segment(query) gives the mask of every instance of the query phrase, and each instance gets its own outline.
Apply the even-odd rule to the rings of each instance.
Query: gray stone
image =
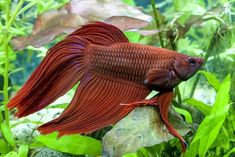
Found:
[[[33,150],[33,151],[30,156],[31,157],[78,157],[75,155],[73,155],[66,153],[59,152],[45,147],[46,148],[40,148]]]
[[[152,146],[163,142],[168,141],[174,138],[170,133],[162,121],[156,108],[149,106],[145,107],[139,107],[134,110],[127,116],[121,120],[104,136],[102,141],[103,145],[103,157],[118,157],[122,155],[127,153],[136,152],[139,148],[144,147]],[[171,109],[170,108],[169,119],[170,122],[174,127],[181,135],[185,135],[189,130],[189,124],[188,124],[182,120],[181,116]]]
[[[17,140],[21,141],[25,141],[29,142],[33,141],[33,138],[37,136],[38,135],[39,135],[38,131],[36,130],[37,126],[36,124],[27,123],[24,123],[20,124],[13,128],[12,130],[14,137],[16,137]]]

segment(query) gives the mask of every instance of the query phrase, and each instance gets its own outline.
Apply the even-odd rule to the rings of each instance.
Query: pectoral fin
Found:
[[[148,73],[147,74],[146,79],[144,83],[147,84],[159,84],[159,85],[165,82],[170,79],[170,74],[172,73],[168,70],[154,69],[150,69]]]

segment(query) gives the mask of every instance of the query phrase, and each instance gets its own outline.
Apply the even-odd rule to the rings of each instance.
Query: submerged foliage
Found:
[[[228,157],[235,153],[235,113],[234,109],[235,93],[235,75],[234,71],[235,61],[235,18],[234,14],[235,10],[235,5],[234,1],[224,0],[219,1],[205,0],[180,0],[150,1],[145,1],[123,0],[125,4],[125,8],[132,8],[138,10],[140,15],[144,15],[145,19],[155,19],[150,22],[137,21],[135,22],[129,20],[134,20],[123,16],[123,12],[119,12],[122,17],[112,19],[111,24],[113,22],[118,24],[125,30],[125,34],[131,42],[153,45],[175,50],[190,55],[199,56],[203,57],[205,61],[204,68],[194,77],[188,81],[181,84],[175,89],[176,95],[173,104],[176,111],[182,115],[186,121],[192,125],[190,132],[186,137],[189,147],[184,155],[180,153],[180,143],[175,139],[151,147],[141,148],[135,153],[123,155],[126,157],[169,156],[208,156],[223,156]],[[63,9],[55,10],[65,5],[69,0],[20,0],[16,1],[4,0],[0,2],[0,96],[0,152],[1,156],[8,157],[16,156],[25,157],[29,155],[31,150],[44,146],[59,151],[76,155],[84,155],[97,156],[101,154],[101,147],[100,140],[108,129],[105,129],[87,136],[77,135],[65,136],[58,140],[55,133],[46,136],[40,135],[32,136],[32,140],[22,140],[16,139],[13,130],[18,126],[25,123],[34,124],[35,129],[42,121],[41,116],[36,120],[28,118],[20,121],[15,121],[12,117],[6,106],[9,99],[19,88],[44,55],[47,49],[54,43],[62,39],[64,33],[71,32],[71,29],[75,29],[78,25],[91,20],[104,20],[108,18],[105,12],[101,12],[95,15],[89,12],[89,6],[94,12],[96,2],[105,3],[98,0],[87,0],[84,4],[91,5],[86,7],[83,15],[65,14]],[[72,89],[64,98],[57,101],[50,108],[60,108],[64,109],[71,98]],[[40,21],[40,17],[56,17],[56,21],[65,20],[68,16],[71,20],[67,20],[65,25],[61,25],[55,29],[54,21],[46,20]],[[113,0],[108,3],[119,11],[122,9],[117,4],[122,3]],[[137,4],[144,3],[148,4],[146,8],[142,8],[145,14],[135,8]],[[15,50],[20,44],[22,51]],[[75,6],[75,1],[73,1],[73,7],[78,8],[82,6]],[[34,26],[35,34],[30,34]],[[16,36],[25,36],[18,38],[12,38]],[[57,37],[52,43],[48,42]],[[32,26],[35,20],[37,25]],[[76,23],[72,22],[75,17]],[[120,19],[125,21],[121,24]],[[33,129],[31,135],[36,131]],[[137,15],[132,13],[132,17]],[[82,16],[82,21],[78,16]],[[130,30],[130,28],[135,28],[135,30]],[[113,11],[110,16],[115,14]],[[128,15],[127,11],[124,15]]]

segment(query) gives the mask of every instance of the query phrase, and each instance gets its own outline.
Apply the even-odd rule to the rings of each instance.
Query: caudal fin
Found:
[[[88,43],[87,41],[77,36],[69,36],[62,41],[58,43],[53,47],[49,51],[46,56],[41,63],[35,70],[27,81],[23,86],[11,100],[8,104],[8,107],[11,109],[16,107],[19,110],[16,114],[17,117],[21,117],[26,116],[41,109],[45,107],[54,101],[59,97],[63,95],[71,88],[81,79],[84,74],[86,67],[86,58],[85,60],[86,52],[86,47]]]

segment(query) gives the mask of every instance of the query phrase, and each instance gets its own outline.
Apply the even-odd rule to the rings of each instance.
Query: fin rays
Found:
[[[79,81],[88,70],[87,55],[86,49],[88,45],[92,44],[105,45],[105,46],[117,43],[124,42],[128,42],[128,40],[125,36],[117,27],[107,24],[99,22],[86,25],[74,32],[63,40],[58,43],[49,50],[46,56],[38,67],[37,67],[28,80],[23,86],[11,100],[8,105],[9,109],[15,108],[19,109],[15,116],[21,117],[26,116],[39,110],[42,109],[54,101],[59,97],[63,95]]]
[[[39,127],[39,130],[43,133],[48,133],[54,131],[59,131],[60,136],[64,134],[69,134],[73,132],[82,133],[89,133],[96,130],[104,127],[110,124],[115,123],[129,113],[132,109],[134,108],[120,105],[120,103],[129,103],[134,101],[138,101],[144,99],[148,95],[150,91],[146,87],[141,88],[137,86],[130,85],[126,83],[116,81],[112,81],[102,77],[96,74],[91,74],[90,79],[82,80],[81,83],[82,85],[78,87],[74,98],[68,108],[56,119]]]
[[[64,94],[78,82],[82,77],[85,71],[85,57],[83,57],[85,54],[85,47],[87,43],[78,37],[68,37],[54,46],[54,47],[50,49],[47,55],[41,63],[32,74],[31,76],[21,89],[19,90],[14,98],[12,98],[8,105],[9,108],[17,107],[18,111],[16,114],[16,116],[20,117],[28,115],[41,109],[48,105],[58,98]]]

